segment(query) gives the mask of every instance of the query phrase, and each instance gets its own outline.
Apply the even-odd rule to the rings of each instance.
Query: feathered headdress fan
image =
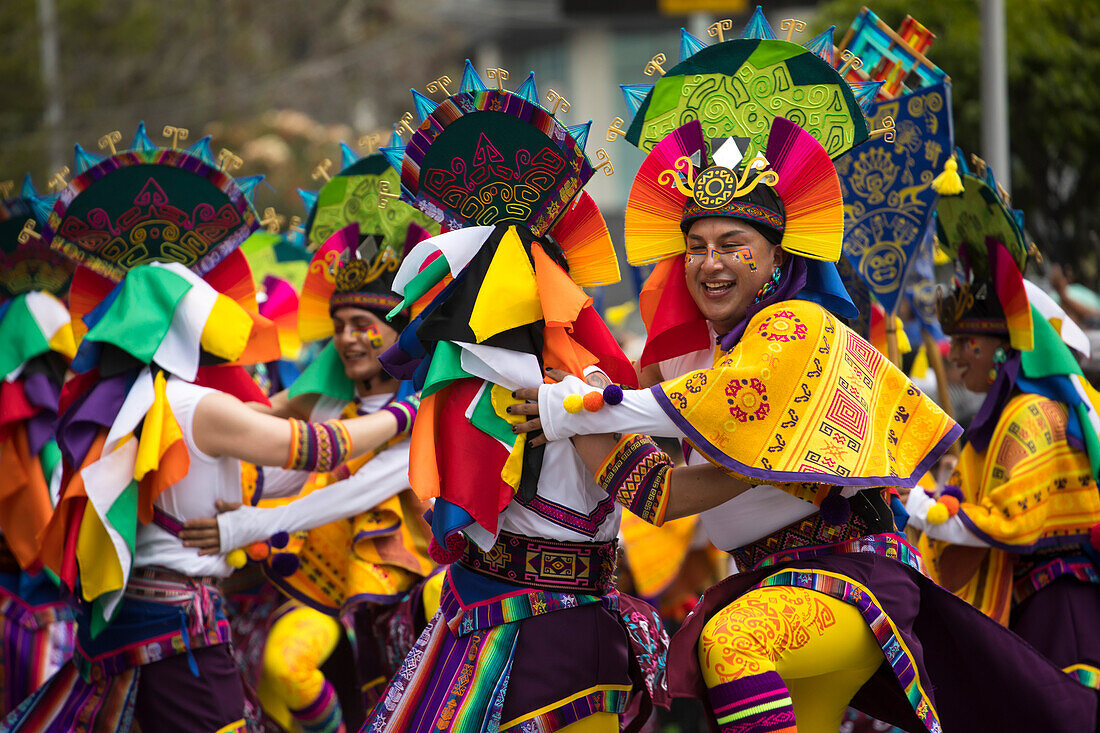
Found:
[[[589,124],[567,128],[539,104],[533,74],[514,92],[486,89],[468,61],[459,92],[437,105],[414,91],[414,100],[421,123],[403,153],[388,151],[402,171],[403,197],[453,230],[419,244],[405,259],[394,280],[394,289],[402,298],[394,313],[411,306],[416,315],[382,359],[388,371],[424,391],[412,437],[410,482],[421,498],[436,497],[432,520],[436,559],[449,562],[458,557],[465,544],[463,531],[483,545],[496,535],[499,514],[514,497],[527,502],[535,497],[543,452],[511,433],[516,418],[506,412],[514,388],[541,384],[543,366],[555,366],[577,375],[597,364],[617,382],[635,384],[635,373],[581,287],[616,283],[619,269],[607,228],[593,200],[580,190],[594,171],[583,151]]]
[[[137,523],[153,522],[155,497],[188,473],[190,457],[166,394],[168,375],[230,392],[245,400],[263,401],[267,399],[240,365],[278,359],[279,345],[274,325],[258,314],[252,274],[240,246],[258,226],[250,195],[260,177],[236,179],[217,165],[206,137],[184,150],[158,148],[140,126],[130,148],[102,159],[77,146],[72,181],[58,194],[42,236],[54,249],[79,262],[71,287],[72,310],[84,333],[71,369],[78,375],[67,383],[61,397],[57,439],[67,470],[61,501],[43,535],[42,560],[63,582],[94,605],[90,630],[97,635],[115,614],[128,578]],[[224,150],[219,160],[230,166],[236,157]]]

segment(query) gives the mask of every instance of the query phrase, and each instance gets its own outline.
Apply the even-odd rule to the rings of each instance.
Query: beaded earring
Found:
[[[782,272],[780,267],[776,266],[773,272],[771,279],[766,282],[760,289],[753,303],[759,303],[765,298],[777,289],[779,283],[781,278]]]
[[[1003,347],[997,347],[994,353],[993,358],[994,367],[989,370],[987,377],[987,382],[991,385],[995,382],[1001,365],[1005,363],[1007,359],[1007,355]]]

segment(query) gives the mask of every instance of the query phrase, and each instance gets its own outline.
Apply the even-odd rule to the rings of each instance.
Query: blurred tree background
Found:
[[[273,205],[288,216],[304,214],[294,188],[317,188],[309,173],[326,157],[339,169],[341,140],[354,146],[361,135],[373,132],[388,134],[394,121],[410,107],[408,87],[433,78],[442,64],[452,65],[467,43],[459,33],[432,23],[429,0],[189,0],[180,3],[157,0],[47,0],[55,6],[58,56],[56,88],[46,91],[43,76],[40,16],[43,0],[4,0],[0,5],[0,25],[5,43],[0,68],[0,179],[19,179],[29,171],[41,192],[60,165],[71,166],[73,142],[99,154],[98,138],[116,128],[127,146],[139,121],[144,120],[155,143],[167,144],[159,135],[165,124],[190,128],[188,143],[212,133],[214,152],[225,146],[246,160],[238,174],[264,173],[272,187],[257,189],[257,206]],[[44,122],[51,93],[59,101],[63,112],[55,130]]]
[[[1100,50],[1100,0],[1057,2],[1050,0],[1005,0],[1007,61],[1013,206],[1025,212],[1025,224],[1047,259],[1068,265],[1077,277],[1095,287],[1100,279]],[[939,0],[914,3],[909,0],[831,0],[818,6],[814,28],[837,24],[837,42],[861,6],[867,3],[890,27],[897,28],[909,13],[938,36],[926,55],[951,77],[955,141],[967,154],[982,155],[980,124],[981,29],[979,0]]]

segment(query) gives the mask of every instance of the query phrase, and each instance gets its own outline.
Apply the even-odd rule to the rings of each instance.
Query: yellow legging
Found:
[[[334,618],[307,607],[299,606],[280,617],[271,627],[264,650],[263,672],[258,691],[261,703],[266,711],[287,730],[294,729],[290,710],[300,710],[316,700],[322,691],[325,679],[319,668],[332,653],[338,643],[342,630],[340,623]]]
[[[884,661],[883,651],[856,607],[822,593],[795,587],[769,587],[751,590],[720,611],[707,622],[698,644],[698,655],[707,688],[768,672],[776,672],[788,688],[799,733],[837,733],[849,701]]]

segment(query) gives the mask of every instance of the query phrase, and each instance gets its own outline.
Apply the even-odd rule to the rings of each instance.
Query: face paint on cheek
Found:
[[[745,262],[749,267],[750,272],[755,272],[757,269],[754,259],[752,249],[749,247],[741,247],[733,251],[733,254],[736,260]]]
[[[381,348],[383,344],[383,338],[381,332],[377,327],[372,325],[366,329],[366,334],[369,340],[370,345],[375,349]]]

